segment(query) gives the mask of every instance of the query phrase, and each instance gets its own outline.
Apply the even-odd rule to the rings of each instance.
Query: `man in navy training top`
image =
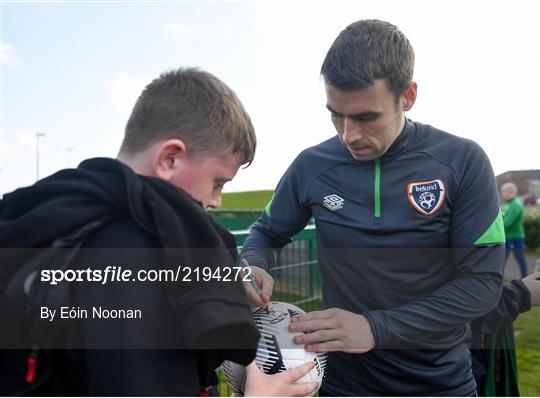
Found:
[[[290,324],[291,330],[308,332],[294,339],[310,351],[330,351],[327,375],[321,389],[321,395],[423,395],[470,396],[476,393],[469,348],[471,330],[469,323],[492,311],[500,300],[504,255],[504,229],[499,209],[495,180],[489,160],[483,150],[475,143],[421,123],[409,121],[404,114],[414,106],[418,85],[413,81],[414,51],[406,36],[393,24],[376,20],[359,20],[343,30],[329,49],[321,69],[326,88],[327,105],[338,135],[304,151],[297,157],[279,182],[272,200],[252,229],[242,252],[263,288],[264,298],[259,300],[249,286],[245,286],[252,303],[264,306],[271,295],[273,282],[268,272],[281,250],[314,216],[317,228],[319,266],[323,279],[323,299],[326,310],[309,313]]]

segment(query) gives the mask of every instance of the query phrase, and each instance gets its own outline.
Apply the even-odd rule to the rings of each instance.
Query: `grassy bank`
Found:
[[[540,308],[536,307],[530,311],[519,316],[514,324],[514,328],[516,333],[516,351],[519,374],[519,380],[520,392],[522,396],[540,396]]]
[[[221,210],[239,209],[245,209],[249,210],[258,209],[263,209],[271,199],[274,190],[261,190],[259,191],[235,192],[228,192],[224,193],[223,192]]]

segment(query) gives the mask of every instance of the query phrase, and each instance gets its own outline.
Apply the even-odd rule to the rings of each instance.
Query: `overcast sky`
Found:
[[[258,137],[258,151],[253,166],[239,172],[236,179],[225,187],[227,191],[274,188],[281,175],[301,150],[335,135],[325,104],[324,88],[319,75],[320,66],[326,52],[338,33],[353,21],[366,18],[384,19],[396,24],[409,38],[416,52],[415,80],[418,84],[418,99],[408,117],[476,141],[486,150],[497,174],[512,169],[540,168],[540,14],[536,1],[356,1],[156,2],[2,2],[1,63],[1,194],[34,183],[36,176],[36,133],[42,133],[40,170],[42,177],[65,167],[75,167],[82,159],[98,156],[115,157],[133,104],[143,87],[162,72],[181,66],[198,66],[218,76],[234,89],[252,117]]]

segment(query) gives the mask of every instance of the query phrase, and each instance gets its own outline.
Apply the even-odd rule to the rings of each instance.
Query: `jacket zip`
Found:
[[[374,162],[375,165],[374,170],[374,216],[373,220],[374,224],[379,224],[382,222],[381,211],[381,189],[380,184],[381,176],[380,159],[375,159]]]

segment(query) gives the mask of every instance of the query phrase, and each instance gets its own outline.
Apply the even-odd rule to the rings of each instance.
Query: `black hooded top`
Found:
[[[98,224],[85,240],[69,268],[103,270],[108,266],[120,266],[133,272],[184,266],[179,280],[171,282],[153,282],[141,281],[97,283],[85,281],[66,284],[68,294],[61,303],[71,308],[88,309],[89,317],[49,323],[59,325],[52,339],[44,340],[40,355],[48,358],[42,371],[53,376],[44,378],[37,394],[71,395],[198,395],[200,389],[217,381],[213,370],[226,358],[246,365],[253,360],[259,336],[240,280],[221,281],[216,278],[203,282],[201,274],[195,276],[195,268],[208,267],[215,273],[236,265],[236,248],[233,236],[215,223],[198,202],[182,190],[160,179],[135,174],[130,168],[113,159],[97,158],[83,161],[77,169],[63,170],[28,187],[6,194],[0,204],[0,292],[7,291],[24,298],[21,283],[13,284],[14,277],[37,251],[47,248],[91,223]],[[12,370],[0,376],[1,384],[15,386],[28,370],[23,366],[16,366],[10,353],[3,344],[0,365],[8,365]],[[141,309],[143,319],[92,319],[91,311],[93,307],[109,309]],[[5,312],[17,308],[9,294],[3,294],[0,308]],[[53,286],[38,280],[31,288],[53,292],[63,283]],[[191,269],[191,281],[186,281],[186,267]],[[35,314],[29,313],[30,319],[40,318]],[[23,335],[29,331],[12,331]],[[65,348],[53,352],[48,348]]]

